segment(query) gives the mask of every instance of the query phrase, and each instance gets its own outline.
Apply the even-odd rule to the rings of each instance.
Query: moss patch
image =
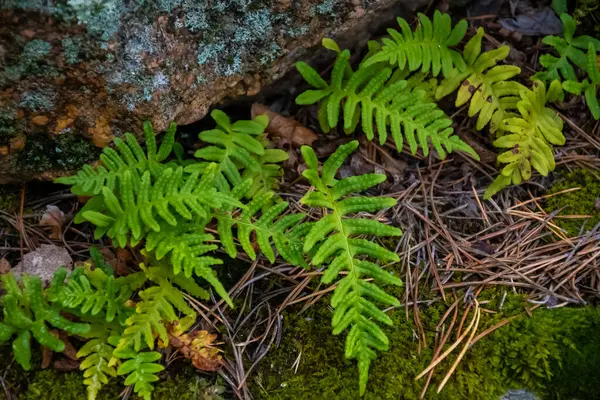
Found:
[[[566,219],[558,218],[553,221],[567,232],[569,236],[578,236],[584,223],[583,233],[591,229],[600,222],[600,210],[596,206],[598,201],[600,201],[600,177],[597,172],[582,169],[567,173],[552,186],[549,190],[549,194],[556,193],[571,188],[580,187],[581,189],[576,191],[565,193],[549,198],[546,203],[546,211],[549,213],[561,209],[563,210],[558,215],[590,215],[590,218],[580,219]]]
[[[34,136],[30,136],[27,140],[24,149],[17,154],[14,161],[16,165],[21,169],[28,172],[40,172],[61,170],[73,170],[79,168],[84,164],[96,160],[99,154],[99,149],[95,147],[81,136],[69,134],[65,134],[52,138],[44,135]]]
[[[507,389],[526,387],[547,398],[557,398],[568,394],[571,387],[581,388],[580,398],[595,398],[597,382],[578,386],[578,378],[568,370],[571,364],[577,364],[579,369],[588,371],[587,376],[600,376],[598,364],[593,361],[596,357],[588,357],[588,351],[597,351],[596,342],[588,343],[579,339],[595,336],[600,325],[600,312],[593,308],[571,309],[535,310],[532,318],[520,317],[480,341],[468,351],[455,373],[440,395],[436,395],[436,387],[454,360],[450,357],[435,373],[426,398],[435,399],[498,399]],[[301,316],[290,312],[285,313],[282,345],[269,353],[250,383],[253,395],[260,399],[358,399],[356,364],[343,358],[344,337],[333,337],[330,332],[331,311],[325,305],[313,307]],[[396,326],[385,329],[391,344],[390,352],[380,354],[372,365],[365,399],[419,399],[425,379],[414,381],[415,376],[423,370],[431,360],[436,325],[448,307],[439,302],[421,311],[421,316],[429,346],[419,352],[411,313],[407,320],[403,309],[389,313]],[[483,331],[507,317],[521,313],[526,304],[521,296],[508,295],[500,311],[499,307],[501,296],[499,292],[493,291],[486,295],[491,301],[484,308],[499,311],[495,314],[483,314],[479,332]],[[295,361],[299,358],[298,373],[294,373]]]

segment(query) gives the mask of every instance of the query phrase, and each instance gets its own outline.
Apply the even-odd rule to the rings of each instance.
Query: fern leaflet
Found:
[[[531,78],[534,80],[549,81],[565,79],[563,80],[577,81],[577,75],[571,63],[584,70],[586,69],[586,58],[584,51],[588,49],[590,43],[600,50],[600,40],[585,35],[574,37],[577,25],[575,20],[570,15],[562,13],[560,17],[563,23],[564,29],[563,38],[556,36],[547,36],[542,39],[543,43],[549,45],[555,49],[559,56],[558,58],[550,54],[545,54],[539,57],[541,65],[547,69],[537,73]]]
[[[108,330],[104,327],[96,326],[92,326],[91,333],[86,336],[91,339],[77,352],[77,357],[82,360],[80,366],[80,370],[84,371],[84,383],[87,387],[88,396],[88,400],[96,400],[99,389],[104,385],[108,383],[109,377],[117,377],[117,372],[112,364],[114,348],[107,342],[108,338]]]
[[[459,88],[455,104],[457,108],[470,101],[468,114],[471,118],[478,114],[476,125],[476,129],[480,130],[489,124],[492,132],[496,131],[504,118],[507,111],[516,109],[516,105],[519,100],[519,92],[525,87],[518,82],[509,80],[520,73],[520,67],[509,65],[496,65],[498,61],[504,60],[509,54],[510,46],[503,46],[487,52],[481,53],[481,43],[484,33],[483,29],[479,28],[476,35],[465,45],[464,55],[467,66],[463,71],[455,69],[444,79],[436,90],[436,96],[438,100]]]
[[[127,375],[125,381],[125,385],[133,385],[133,391],[145,400],[150,400],[152,391],[154,390],[153,383],[159,380],[156,374],[164,370],[164,366],[154,363],[162,358],[161,354],[157,352],[143,352],[139,353],[131,350],[122,350],[116,349],[114,354],[121,359],[127,360],[121,364],[117,371],[117,375]],[[116,343],[119,338],[110,337],[109,341]]]
[[[416,71],[420,67],[422,72],[426,73],[430,71],[436,77],[441,70],[445,77],[450,73],[454,65],[461,70],[465,67],[463,59],[459,53],[451,48],[459,44],[466,32],[468,25],[466,20],[461,20],[453,29],[449,14],[443,14],[436,10],[432,22],[425,14],[417,13],[420,23],[413,33],[406,20],[399,18],[397,20],[402,32],[401,33],[394,29],[387,29],[391,38],[383,38],[381,50],[370,57],[364,63],[365,67],[384,61],[392,65],[396,65],[403,70],[406,66],[411,71]]]
[[[304,244],[304,252],[316,250],[311,263],[316,266],[328,264],[321,282],[332,283],[344,269],[348,274],[339,280],[331,301],[334,312],[332,322],[333,334],[338,335],[350,326],[345,347],[345,357],[358,360],[360,394],[364,394],[368,377],[369,366],[376,357],[375,350],[387,351],[389,339],[375,321],[388,325],[392,324],[391,319],[373,303],[377,302],[393,306],[400,306],[398,299],[386,293],[375,283],[368,282],[363,278],[372,278],[379,283],[401,285],[401,280],[374,263],[356,256],[365,256],[384,262],[400,260],[396,254],[371,241],[356,237],[361,235],[382,236],[400,236],[400,230],[377,221],[363,218],[349,218],[348,214],[375,211],[396,205],[393,198],[348,196],[354,193],[363,191],[386,180],[385,174],[368,174],[336,180],[335,174],[344,161],[358,146],[357,140],[339,147],[323,165],[321,174],[319,174],[317,157],[311,147],[303,146],[302,153],[309,168],[302,173],[316,189],[302,198],[301,203],[314,207],[324,207],[332,211],[312,226],[306,237]]]
[[[588,48],[586,67],[586,71],[589,78],[580,83],[575,81],[569,80],[563,83],[563,87],[565,91],[578,95],[584,93],[587,105],[593,116],[596,120],[600,119],[600,104],[597,95],[597,88],[600,87],[600,72],[597,59],[596,50],[594,43],[590,42]]]
[[[532,167],[544,176],[555,168],[555,163],[552,145],[563,145],[566,141],[562,133],[563,121],[552,109],[545,107],[546,102],[556,101],[561,95],[562,91],[560,81],[553,81],[547,92],[543,81],[533,81],[533,90],[523,89],[520,94],[521,98],[517,105],[520,115],[505,119],[500,126],[503,136],[499,137],[494,143],[496,147],[512,149],[498,155],[498,162],[506,164],[499,175],[484,193],[484,198],[488,199],[503,188],[511,184],[520,184],[522,180],[526,180],[531,177]]]

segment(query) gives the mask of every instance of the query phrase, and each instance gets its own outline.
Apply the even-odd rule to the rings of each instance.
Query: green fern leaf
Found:
[[[558,57],[548,54],[541,55],[539,61],[546,70],[536,73],[531,80],[551,81],[560,79],[575,81],[577,80],[577,75],[571,63],[580,68],[586,71],[586,58],[584,51],[588,49],[590,43],[600,50],[600,40],[585,35],[574,37],[576,29],[576,22],[569,14],[561,14],[561,18],[564,28],[564,33],[563,38],[555,36],[547,36],[542,39],[542,42],[554,48],[560,57]]]
[[[586,67],[585,69],[589,78],[580,83],[572,80],[564,81],[562,85],[565,91],[578,95],[584,93],[587,105],[596,120],[600,119],[600,105],[597,94],[597,90],[600,85],[600,72],[597,59],[595,44],[591,41],[588,46],[588,52],[586,58]]]
[[[411,72],[419,69],[425,73],[430,72],[436,77],[441,70],[446,77],[455,65],[459,69],[464,69],[464,62],[459,53],[451,48],[459,43],[465,35],[468,25],[466,20],[461,20],[453,29],[449,14],[443,14],[436,10],[432,22],[426,15],[419,13],[419,24],[413,33],[405,19],[399,18],[397,20],[402,32],[392,29],[387,29],[391,38],[383,38],[381,50],[363,62],[365,67],[382,62],[386,62],[392,65],[396,65],[402,70],[407,67]]]
[[[26,370],[31,370],[31,337],[41,344],[56,352],[63,352],[65,345],[61,340],[50,333],[47,324],[72,334],[83,334],[89,331],[90,327],[88,324],[79,323],[68,320],[60,315],[60,308],[49,305],[44,297],[42,287],[41,278],[37,276],[22,275],[23,289],[20,288],[13,274],[9,273],[0,276],[6,293],[2,298],[4,319],[0,324],[0,343],[5,342],[15,337],[12,343],[13,353],[17,362]]]
[[[85,343],[83,347],[77,352],[77,357],[82,360],[80,364],[80,368],[83,372],[84,382],[87,388],[88,396],[88,400],[95,400],[99,391],[103,385],[107,384],[110,377],[117,377],[117,370],[110,364],[113,357],[113,352],[114,348],[107,342],[108,338],[108,330],[104,327],[92,327],[93,335],[87,335],[93,338]]]
[[[164,370],[164,366],[154,363],[162,358],[161,354],[157,352],[144,352],[140,353],[132,351],[128,351],[116,350],[115,353],[119,358],[127,360],[118,367],[117,375],[127,375],[125,381],[125,385],[132,385],[135,393],[146,400],[150,400],[152,391],[154,390],[153,383],[159,380],[157,373]]]
[[[198,137],[204,142],[212,144],[197,151],[194,156],[206,161],[186,166],[186,172],[204,171],[210,162],[216,162],[219,167],[215,183],[218,189],[222,192],[227,193],[234,187],[242,183],[243,179],[242,174],[253,177],[263,177],[262,181],[256,180],[256,185],[265,185],[272,182],[269,177],[273,175],[273,169],[278,170],[273,164],[287,159],[287,155],[283,158],[280,150],[270,151],[266,149],[261,137],[268,124],[268,117],[261,115],[250,121],[242,120],[232,123],[227,115],[219,110],[215,110],[210,114],[217,123],[217,128],[201,132]]]
[[[104,275],[101,283],[96,288],[84,273],[78,273],[77,268],[69,277],[66,284],[62,285],[67,276],[67,271],[63,266],[55,272],[51,287],[60,287],[56,290],[50,289],[54,293],[48,298],[53,302],[58,302],[65,308],[78,310],[82,315],[103,316],[107,322],[112,322],[117,315],[126,315],[129,313],[125,305],[126,301],[130,298],[133,292],[131,288],[125,281],[120,278],[115,279],[114,276],[106,276],[101,270],[97,270],[96,275],[100,273]]]
[[[175,169],[168,168],[164,170],[159,178],[152,185],[150,173],[146,172],[142,175],[138,193],[133,190],[135,179],[128,170],[124,173],[120,186],[119,199],[111,189],[105,187],[102,191],[104,211],[88,210],[82,211],[82,218],[97,226],[95,237],[99,238],[105,235],[116,241],[117,246],[123,247],[130,243],[135,244],[141,240],[148,231],[160,232],[160,220],[176,227],[178,219],[189,220],[195,217],[207,218],[208,214],[206,209],[219,208],[226,204],[238,207],[243,207],[242,203],[227,195],[219,192],[212,186],[218,168],[216,164],[210,164],[200,178],[198,171],[184,177],[182,166]]]
[[[279,189],[279,179],[283,174],[283,170],[280,163],[288,159],[288,153],[279,149],[265,149],[265,153],[257,159],[260,165],[260,169],[258,170],[247,169],[242,172],[242,180],[251,180],[252,185],[245,195],[246,198],[250,199],[267,192]]]
[[[433,145],[441,158],[445,158],[446,154],[456,150],[465,151],[478,160],[477,155],[473,149],[453,134],[452,122],[436,104],[426,99],[427,95],[423,89],[408,86],[407,80],[391,80],[392,69],[387,67],[382,68],[377,64],[359,68],[356,72],[353,72],[349,63],[350,54],[347,49],[339,54],[332,71],[331,82],[325,89],[320,89],[324,94],[321,99],[327,126],[331,128],[336,126],[342,112],[344,119],[344,128],[347,133],[353,131],[360,119],[362,128],[369,140],[373,140],[376,126],[381,145],[386,142],[388,135],[392,136],[398,150],[401,151],[405,137],[414,155],[420,146],[426,156],[429,152],[429,142]],[[301,95],[295,100],[299,104],[310,104],[306,96]],[[302,63],[302,69],[306,70],[307,66]]]
[[[144,124],[144,135],[147,148],[145,153],[132,133],[125,133],[125,142],[119,138],[114,139],[116,150],[106,147],[100,157],[100,165],[94,168],[88,165],[84,166],[76,175],[55,179],[56,183],[72,185],[71,191],[78,195],[91,196],[100,194],[105,187],[114,191],[119,181],[127,171],[134,177],[140,177],[145,171],[149,171],[154,177],[158,177],[166,166],[163,162],[170,154],[173,147],[176,130],[175,122],[170,124],[159,149],[157,150],[155,134],[150,123],[147,120]],[[134,186],[136,191],[140,186]]]
[[[491,132],[495,132],[509,110],[514,110],[519,99],[519,92],[525,87],[518,82],[509,80],[520,73],[520,68],[510,65],[495,65],[500,61],[504,60],[510,52],[509,46],[502,46],[496,49],[481,54],[481,42],[484,35],[484,30],[479,28],[476,35],[465,45],[464,55],[467,66],[464,70],[454,69],[444,80],[436,90],[436,96],[438,100],[455,91],[458,87],[458,92],[455,105],[459,107],[470,101],[468,113],[470,117],[477,115],[476,129],[480,130],[489,124]]]
[[[547,101],[558,97],[561,90],[560,81],[553,81],[547,93],[545,84],[540,81],[533,81],[533,90],[525,89],[521,90],[520,95],[521,100],[516,104],[521,116],[506,118],[500,125],[501,136],[494,142],[495,147],[512,149],[498,155],[498,162],[505,164],[500,174],[484,194],[484,198],[488,199],[504,187],[512,184],[519,184],[524,180],[528,180],[532,173],[532,168],[538,171],[541,175],[545,176],[555,168],[555,163],[552,145],[562,145],[566,142],[562,132],[563,122],[556,112],[545,106]]]
[[[302,151],[309,168],[302,173],[316,189],[302,198],[300,202],[311,207],[325,207],[332,212],[313,224],[305,239],[303,248],[306,253],[315,252],[311,263],[316,266],[328,264],[322,278],[322,283],[331,283],[344,271],[348,272],[339,280],[331,301],[334,312],[332,322],[333,334],[339,334],[350,327],[345,346],[345,357],[358,360],[360,395],[365,392],[370,364],[376,357],[375,350],[384,351],[388,349],[389,339],[375,321],[387,325],[392,325],[391,319],[376,306],[374,302],[394,306],[400,306],[398,299],[386,293],[377,283],[401,286],[401,280],[374,263],[358,257],[363,256],[383,262],[394,262],[399,260],[397,255],[374,242],[359,237],[363,235],[376,236],[400,236],[402,232],[398,229],[374,220],[351,217],[347,214],[376,211],[396,205],[396,201],[392,198],[362,197],[350,196],[356,192],[363,191],[385,181],[385,175],[369,174],[337,180],[334,176],[344,161],[358,146],[357,140],[339,147],[324,164],[320,175],[315,161],[316,157],[311,147],[303,146]],[[367,282],[364,278],[374,278],[376,283]]]
[[[256,253],[250,237],[254,233],[258,247],[268,260],[273,264],[275,257],[273,245],[284,259],[294,265],[306,265],[302,253],[302,243],[301,236],[307,230],[298,223],[304,218],[304,214],[292,214],[281,216],[286,210],[288,206],[287,202],[272,204],[273,192],[264,192],[251,200],[238,218],[230,213],[216,212],[215,216],[218,222],[218,231],[221,244],[230,257],[235,258],[237,254],[237,250],[234,241],[233,227],[237,226],[237,237],[243,250],[252,260],[256,259]],[[262,215],[256,217],[260,210]]]
[[[119,352],[128,349],[132,349],[138,352],[145,347],[153,350],[156,336],[164,343],[168,345],[168,335],[165,324],[175,322],[179,320],[177,316],[176,309],[189,316],[195,316],[195,313],[186,303],[182,293],[171,285],[166,279],[161,279],[159,286],[153,286],[138,293],[141,299],[136,305],[136,313],[130,316],[126,321],[127,327],[125,328],[116,348]]]

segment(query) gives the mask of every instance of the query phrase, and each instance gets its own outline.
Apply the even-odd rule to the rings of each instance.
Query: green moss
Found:
[[[18,211],[20,206],[20,200],[19,187],[14,185],[0,185],[0,210],[9,213],[14,213]]]
[[[562,210],[558,215],[590,215],[590,218],[582,219],[567,219],[557,218],[553,221],[568,233],[569,236],[578,236],[581,230],[584,233],[592,228],[600,222],[600,209],[596,208],[597,203],[600,199],[600,177],[597,172],[583,169],[564,174],[549,190],[548,194],[557,193],[570,188],[580,187],[581,189],[576,191],[560,194],[550,198],[546,202],[546,212],[550,213],[556,210]]]
[[[560,380],[571,363],[579,363],[592,374],[600,375],[599,365],[589,362],[584,350],[589,351],[588,347],[581,347],[580,354],[571,350],[577,345],[572,338],[595,335],[600,324],[600,313],[594,308],[569,309],[534,311],[534,318],[520,317],[480,341],[469,350],[453,376],[440,395],[436,395],[436,387],[454,360],[451,356],[437,369],[428,392],[427,399],[497,399],[509,388],[527,387],[549,398],[554,396],[548,388],[567,387]],[[358,399],[356,366],[343,358],[344,337],[333,337],[330,332],[331,311],[323,303],[300,315],[289,312],[284,314],[284,331],[280,348],[273,349],[261,363],[257,372],[250,382],[254,397],[261,399]],[[390,339],[390,350],[380,355],[372,365],[365,399],[419,399],[425,379],[414,381],[415,376],[423,370],[431,360],[436,326],[447,308],[443,303],[436,303],[420,312],[429,346],[419,352],[411,311],[407,320],[403,309],[390,312],[396,326],[385,329]],[[490,303],[485,304],[484,308],[499,311],[495,314],[483,314],[479,331],[483,331],[507,317],[521,313],[525,304],[522,297],[509,294],[503,302],[501,292],[490,291],[479,299],[489,297]],[[585,390],[580,398],[590,398],[590,392]],[[299,358],[298,371],[294,373],[295,363]]]
[[[64,134],[53,138],[44,135],[30,136],[26,142],[24,149],[17,153],[14,161],[21,170],[32,172],[38,172],[62,170],[73,170],[79,168],[84,164],[96,160],[100,151],[79,135],[71,134]]]

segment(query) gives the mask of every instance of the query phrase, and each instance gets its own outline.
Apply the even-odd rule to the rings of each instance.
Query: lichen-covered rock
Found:
[[[324,35],[333,36],[345,46],[360,42],[405,11],[428,3],[424,0],[162,0],[0,0],[0,183],[53,175],[52,171],[73,169],[96,158],[98,148],[109,144],[113,138],[128,130],[138,131],[143,120],[150,119],[159,132],[173,120],[180,124],[187,124],[201,119],[213,105],[226,98],[257,94],[261,88],[285,75],[298,59],[331,61],[316,47]]]
[[[46,284],[52,281],[54,274],[59,267],[64,266],[70,271],[72,269],[73,261],[68,252],[64,247],[42,244],[39,248],[24,255],[22,260],[12,271],[18,278],[23,274],[35,276],[39,276],[44,284]]]

